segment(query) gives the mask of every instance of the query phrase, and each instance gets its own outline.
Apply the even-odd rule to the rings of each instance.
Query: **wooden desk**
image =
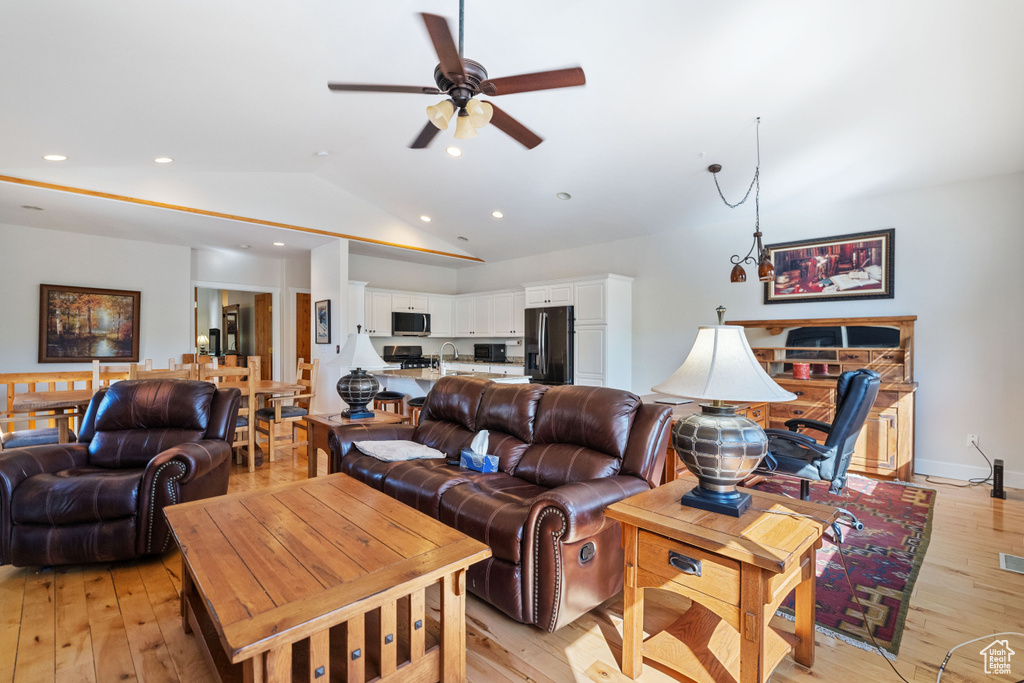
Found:
[[[826,526],[839,515],[833,508],[751,490],[752,507],[738,519],[680,505],[680,497],[696,484],[682,478],[607,507],[605,515],[622,523],[625,561],[623,644],[623,673],[634,679],[641,675],[644,656],[698,681],[764,683],[791,648],[796,662],[810,668],[814,661],[815,554]],[[644,589],[665,589],[692,599],[691,607],[667,629],[643,641]],[[770,627],[769,622],[781,602],[795,588],[795,635]],[[761,510],[800,513],[823,520],[769,513]],[[694,571],[680,570],[688,561],[698,563]]]
[[[297,680],[374,680],[384,683],[407,681],[465,681],[465,630],[466,568],[492,555],[488,546],[341,473],[167,507],[167,520],[182,557],[182,626],[186,633],[195,631],[201,648],[223,679],[240,673],[243,680],[269,683]],[[424,598],[427,587],[440,584],[439,630],[431,628]]]
[[[409,416],[381,411],[376,411],[372,417],[352,420],[338,415],[317,414],[306,416],[304,419],[307,431],[307,444],[308,478],[315,478],[318,474],[318,465],[319,451],[323,450],[325,454],[329,456],[328,439],[331,427],[348,424],[386,424],[407,423],[411,420]]]
[[[54,420],[58,429],[58,443],[67,443],[69,436],[69,420],[74,417],[80,416],[88,405],[94,393],[90,388],[81,390],[61,390],[18,393],[14,395],[13,408],[14,413],[34,413],[56,411],[54,415],[46,416],[36,416],[28,419],[41,419]]]

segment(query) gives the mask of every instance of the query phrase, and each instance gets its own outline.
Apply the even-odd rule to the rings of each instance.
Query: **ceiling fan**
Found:
[[[475,137],[478,129],[490,123],[531,150],[542,142],[542,138],[492,103],[476,99],[477,95],[497,96],[525,92],[585,85],[585,76],[582,68],[577,67],[490,79],[485,68],[480,63],[462,57],[463,37],[463,0],[460,1],[459,48],[456,48],[447,20],[442,16],[425,13],[421,15],[439,60],[434,72],[435,87],[339,83],[327,83],[331,91],[386,92],[445,95],[449,98],[427,108],[429,121],[409,147],[414,148],[426,148],[439,131],[447,129],[451,117],[457,112],[455,137],[459,139]]]

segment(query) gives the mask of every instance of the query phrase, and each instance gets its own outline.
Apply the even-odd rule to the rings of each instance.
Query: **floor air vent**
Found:
[[[1017,556],[1004,553],[1000,553],[1000,568],[1006,570],[1022,574],[1024,574],[1024,557]]]

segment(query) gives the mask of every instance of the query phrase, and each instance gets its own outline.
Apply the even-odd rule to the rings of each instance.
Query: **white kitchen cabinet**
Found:
[[[510,335],[514,333],[513,328],[514,325],[513,318],[515,293],[511,292],[500,292],[492,295],[492,325],[493,333],[498,336],[505,335]]]
[[[366,325],[366,332],[371,336],[391,336],[392,293],[384,291],[366,289],[364,314]]]
[[[491,295],[455,297],[455,337],[488,337],[493,336],[493,299]]]
[[[597,326],[577,327],[575,331],[575,342],[576,346],[574,358],[575,383],[593,386],[602,386],[607,374],[607,328],[603,325]]]
[[[392,295],[392,311],[397,312],[429,313],[429,302],[428,295],[424,294],[405,292],[394,292]]]
[[[454,336],[453,314],[453,302],[451,296],[441,295],[428,295],[427,311],[431,317],[431,336],[440,337],[450,337]]]
[[[525,374],[523,366],[513,365],[490,365],[488,371],[495,374],[521,376]]]
[[[568,305],[573,305],[573,282],[563,282],[537,283],[526,286],[525,291],[525,307],[530,308]]]
[[[513,299],[513,306],[512,335],[516,337],[522,337],[525,333],[525,291],[515,291]]]

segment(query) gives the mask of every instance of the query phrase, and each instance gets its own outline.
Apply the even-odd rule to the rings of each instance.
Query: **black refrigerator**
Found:
[[[549,385],[573,384],[574,370],[573,350],[574,346],[574,319],[572,306],[560,306],[544,308],[529,308],[525,310],[525,374],[531,377],[530,382]]]

